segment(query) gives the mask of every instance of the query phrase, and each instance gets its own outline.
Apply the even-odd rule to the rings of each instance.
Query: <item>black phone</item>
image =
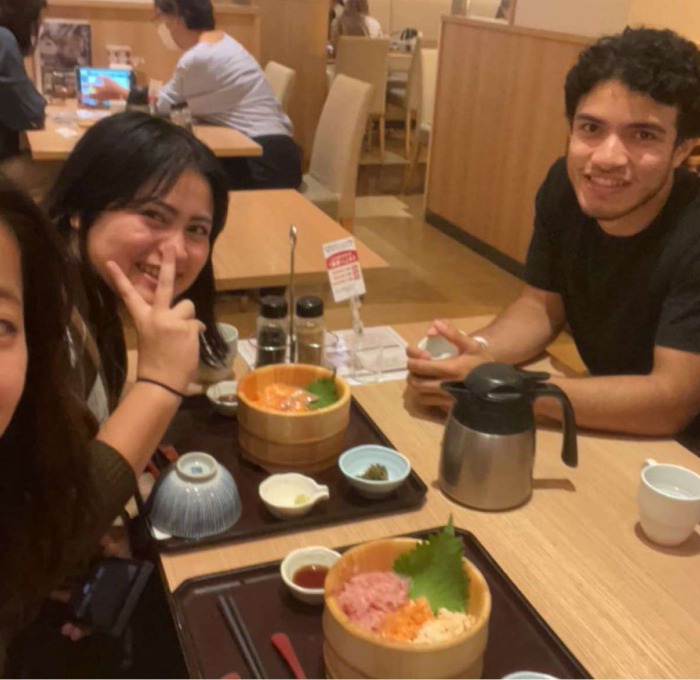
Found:
[[[95,630],[119,637],[123,632],[153,569],[151,562],[117,558],[108,558],[96,563],[88,579],[72,590],[70,604],[77,620],[88,625]]]

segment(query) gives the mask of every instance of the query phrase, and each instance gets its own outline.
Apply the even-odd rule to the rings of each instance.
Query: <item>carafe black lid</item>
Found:
[[[286,317],[288,310],[288,306],[286,298],[279,296],[274,296],[270,295],[262,298],[260,302],[260,313],[263,317],[271,319],[278,319]]]
[[[497,363],[485,363],[474,368],[467,376],[464,381],[464,387],[477,397],[499,403],[505,403],[519,400],[525,395],[530,395],[532,384],[540,381],[547,380],[550,376],[546,373],[529,372],[520,370],[510,365]]]
[[[315,318],[323,316],[324,308],[324,304],[321,298],[314,296],[303,296],[298,299],[296,303],[296,315],[301,318]]]
[[[534,416],[532,408],[533,393],[538,382],[549,378],[548,373],[539,373],[520,370],[510,365],[495,363],[486,363],[474,368],[463,381],[441,383],[441,387],[456,399],[452,414],[458,421],[476,431],[494,434],[512,434],[524,431],[534,426]]]

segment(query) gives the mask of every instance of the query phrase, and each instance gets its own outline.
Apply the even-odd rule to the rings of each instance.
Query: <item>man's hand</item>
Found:
[[[437,407],[448,411],[454,399],[440,388],[440,383],[445,381],[462,380],[472,369],[481,364],[494,361],[493,357],[484,346],[450,324],[441,320],[436,320],[427,331],[428,336],[440,335],[458,348],[458,356],[443,360],[432,360],[428,353],[413,346],[407,348],[409,374],[407,380],[408,387],[416,396],[420,405]]]

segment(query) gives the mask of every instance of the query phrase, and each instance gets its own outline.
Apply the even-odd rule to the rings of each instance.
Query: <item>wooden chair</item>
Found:
[[[339,74],[334,80],[320,116],[314,140],[309,170],[303,179],[301,193],[327,214],[351,231],[355,210],[355,200],[359,160],[363,136],[374,88],[367,83]]]
[[[434,110],[438,60],[438,50],[421,48],[419,53],[421,80],[421,99],[418,113],[413,153],[405,172],[402,190],[405,194],[413,179],[419,159],[421,148],[429,144]]]
[[[385,139],[386,91],[388,67],[389,38],[376,38],[341,36],[338,42],[335,76],[344,75],[368,83],[373,86],[373,97],[369,106],[368,135],[368,146],[371,146],[371,124],[373,119],[378,119],[380,160],[384,159]]]
[[[491,19],[495,19],[500,5],[500,0],[468,0],[467,11],[467,17],[471,18],[475,17]]]
[[[405,158],[410,159],[411,132],[413,120],[416,119],[421,99],[422,76],[421,71],[420,41],[416,41],[412,56],[409,70],[404,84],[390,84],[387,93],[387,116],[389,120],[403,119],[405,126]]]
[[[264,72],[269,83],[284,112],[287,113],[290,99],[293,92],[296,79],[296,71],[283,65],[273,61],[269,61],[266,66]]]

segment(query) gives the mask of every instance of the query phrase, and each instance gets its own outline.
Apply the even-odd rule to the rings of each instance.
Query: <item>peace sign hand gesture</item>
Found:
[[[116,263],[109,260],[107,267],[117,290],[133,320],[138,338],[138,376],[162,383],[179,392],[184,392],[194,375],[197,368],[199,355],[199,333],[204,330],[204,325],[195,318],[195,309],[191,300],[182,300],[171,308],[174,292],[175,268],[175,249],[169,246],[164,249],[153,304],[146,302]]]

